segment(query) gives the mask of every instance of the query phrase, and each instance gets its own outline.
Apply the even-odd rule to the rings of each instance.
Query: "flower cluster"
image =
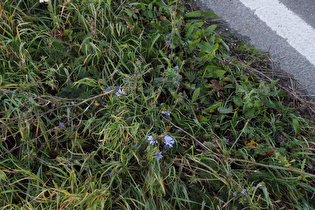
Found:
[[[170,111],[161,111],[162,114],[166,114],[166,115],[170,116]]]
[[[174,141],[172,137],[168,136],[164,136],[164,148],[166,151],[169,147],[173,147]],[[147,140],[151,142],[150,143],[151,145],[158,144],[158,143],[154,138],[153,136],[147,136]],[[160,160],[163,156],[162,157],[162,152],[159,152],[157,155],[158,160]]]

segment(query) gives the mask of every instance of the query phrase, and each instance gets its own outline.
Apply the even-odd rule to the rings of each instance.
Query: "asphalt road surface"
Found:
[[[294,87],[297,91],[305,89],[308,95],[315,99],[315,0],[194,0],[196,5],[204,11],[212,11],[219,15],[225,23],[226,29],[235,33],[237,37],[243,39],[253,45],[265,52],[269,52],[270,59],[282,70],[293,76],[300,84]]]

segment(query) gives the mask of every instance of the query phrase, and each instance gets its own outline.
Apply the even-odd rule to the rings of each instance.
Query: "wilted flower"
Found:
[[[75,127],[73,125],[71,129],[73,132],[75,129]]]
[[[120,69],[118,69],[117,68],[116,73],[120,73]]]
[[[164,138],[165,142],[164,141],[165,145],[166,145],[170,147],[173,147],[174,142],[173,138],[169,136],[165,136]]]
[[[109,174],[112,178],[113,174],[113,173],[109,173]]]
[[[237,194],[235,191],[233,194],[234,197],[238,195]]]
[[[163,157],[161,153],[163,152],[158,152],[157,155],[158,160],[162,159],[162,157]]]
[[[135,77],[136,76],[140,74],[137,72],[134,73]]]
[[[117,90],[121,87],[117,86],[116,85],[115,90]]]
[[[168,148],[168,146],[166,145],[164,145],[164,149],[167,150]]]
[[[170,40],[168,43],[168,45],[169,47],[172,43]]]

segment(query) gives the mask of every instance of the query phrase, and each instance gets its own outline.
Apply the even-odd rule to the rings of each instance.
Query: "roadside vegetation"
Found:
[[[52,0],[47,3],[41,3],[37,0],[2,0],[0,7],[0,207],[7,208],[43,209],[308,209],[315,208],[314,131],[314,106],[301,103],[297,106],[296,99],[278,86],[278,81],[268,81],[263,75],[270,70],[267,56],[252,48],[236,43],[232,43],[218,32],[212,20],[219,17],[213,13],[195,10],[186,2],[179,0],[132,0],[124,1],[102,0]]]

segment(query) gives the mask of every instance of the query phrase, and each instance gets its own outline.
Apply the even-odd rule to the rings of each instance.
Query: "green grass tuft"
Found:
[[[210,12],[192,11],[190,5],[182,1],[155,0],[127,1],[96,0],[68,1],[52,0],[47,3],[40,3],[36,0],[22,1],[3,0],[0,5],[0,133],[0,206],[5,208],[58,209],[86,208],[91,209],[246,209],[309,209],[314,208],[314,118],[302,115],[297,108],[290,108],[286,92],[278,88],[277,81],[269,82],[263,81],[251,71],[259,67],[266,71],[270,68],[263,53],[242,45],[232,46],[227,39],[217,32],[216,25],[207,23],[217,15]]]

